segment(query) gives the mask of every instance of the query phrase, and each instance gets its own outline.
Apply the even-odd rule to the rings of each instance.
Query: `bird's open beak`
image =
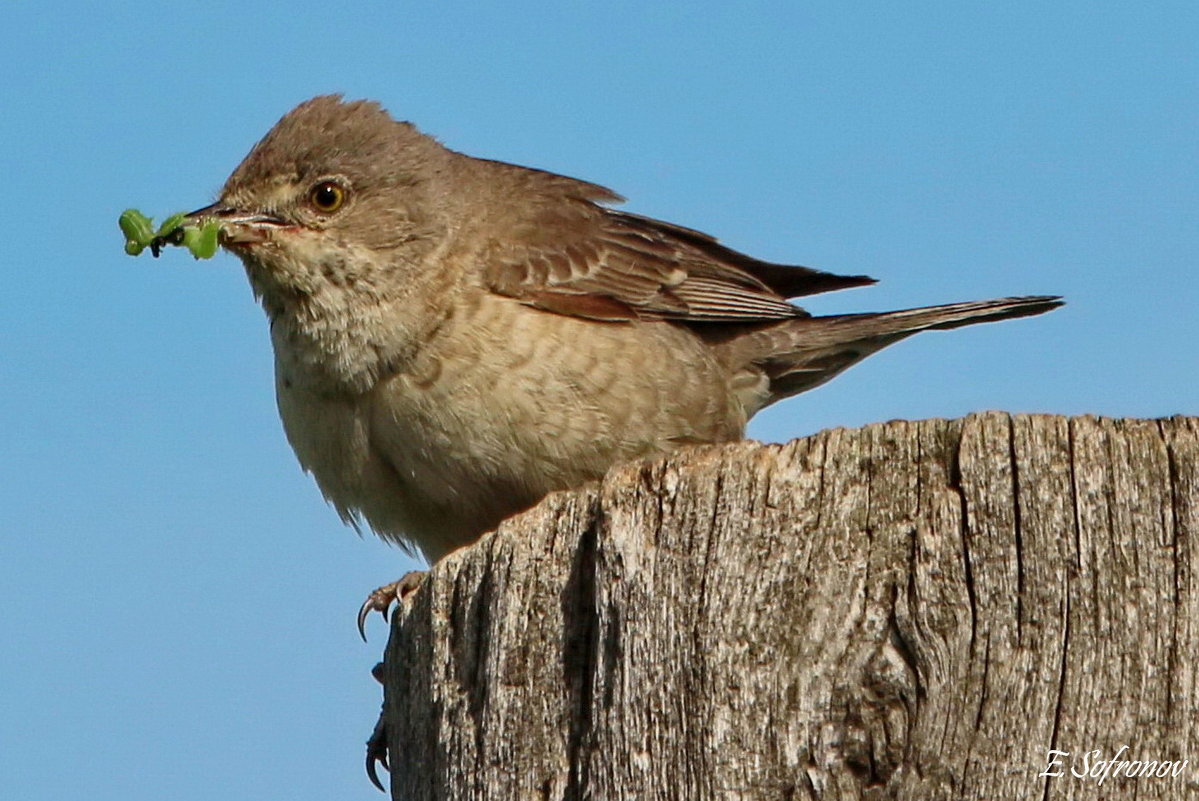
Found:
[[[218,220],[221,224],[221,243],[229,246],[246,245],[260,243],[266,240],[270,230],[289,226],[287,222],[271,215],[258,212],[246,212],[225,205],[218,202],[191,212],[184,217],[187,222],[200,224],[210,220]]]

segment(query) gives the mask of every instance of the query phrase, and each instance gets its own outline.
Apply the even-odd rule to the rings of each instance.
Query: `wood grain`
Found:
[[[385,707],[395,799],[1177,799],[1199,795],[1199,603],[1195,583],[1195,538],[1199,533],[1199,419],[1121,420],[985,413],[961,420],[897,421],[856,430],[832,430],[784,445],[737,444],[691,450],[665,460],[618,467],[601,485],[556,495],[441,563],[394,621],[385,661]],[[1099,749],[1106,760],[1125,744],[1124,760],[1190,760],[1176,777],[1077,778],[1085,752]],[[1051,748],[1064,752],[1061,777],[1044,777]]]

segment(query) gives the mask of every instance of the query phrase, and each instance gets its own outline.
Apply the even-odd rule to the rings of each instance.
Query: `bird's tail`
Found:
[[[811,317],[773,323],[747,332],[728,343],[739,363],[755,365],[770,381],[765,405],[812,388],[829,380],[850,366],[890,344],[924,330],[949,329],[961,326],[1040,314],[1061,306],[1064,302],[1057,296],[1028,296],[950,304],[888,312]]]

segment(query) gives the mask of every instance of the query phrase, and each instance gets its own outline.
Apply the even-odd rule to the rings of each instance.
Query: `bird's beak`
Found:
[[[267,238],[269,231],[288,226],[287,222],[277,217],[259,212],[246,212],[218,202],[189,213],[185,216],[185,221],[189,223],[201,224],[210,220],[215,220],[221,223],[221,242],[227,246],[248,245],[264,242]]]

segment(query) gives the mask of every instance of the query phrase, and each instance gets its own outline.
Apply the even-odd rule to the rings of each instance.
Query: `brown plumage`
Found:
[[[552,491],[597,478],[616,462],[668,452],[684,445],[740,438],[748,419],[765,405],[820,384],[870,353],[916,332],[1035,314],[1060,306],[1054,297],[1009,298],[876,314],[812,317],[787,298],[873,283],[873,279],[763,262],[730,249],[704,233],[610,208],[622,198],[599,186],[546,172],[456,154],[371,103],[318,96],[288,113],[233,172],[217,203],[191,216],[223,219],[223,244],[240,257],[271,321],[280,414],[297,456],[344,518],[437,559]]]

